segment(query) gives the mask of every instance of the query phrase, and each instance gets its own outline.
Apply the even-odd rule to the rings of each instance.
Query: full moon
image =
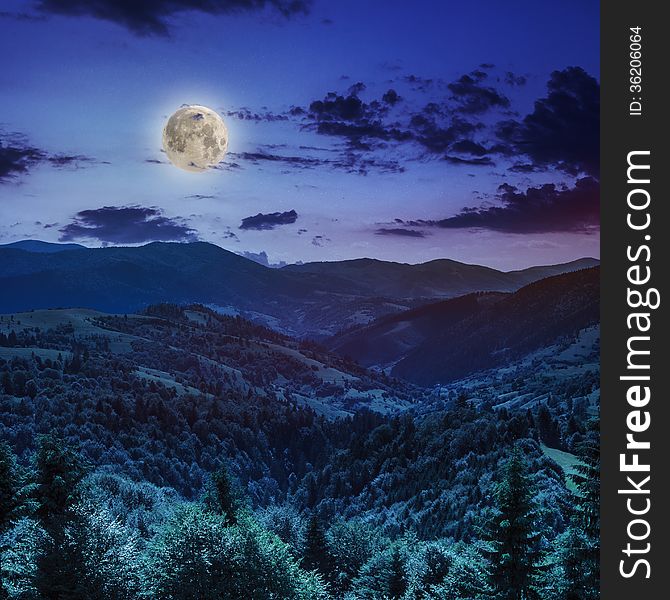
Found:
[[[163,130],[163,135],[162,139],[163,147],[169,159],[175,166],[191,172],[202,172],[221,162],[227,150],[228,142],[228,133],[227,128],[221,116],[211,109],[200,105],[188,105],[180,108],[170,116]]]

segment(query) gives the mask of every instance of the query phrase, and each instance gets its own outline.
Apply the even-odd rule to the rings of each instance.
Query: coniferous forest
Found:
[[[562,337],[546,352],[442,386],[423,388],[333,354],[315,342],[298,341],[238,317],[225,316],[203,306],[152,305],[141,315],[106,315],[89,311],[37,311],[2,317],[0,325],[0,510],[2,597],[28,599],[418,599],[578,600],[598,597],[599,446],[597,416],[597,370],[583,370],[590,337],[583,331]]]

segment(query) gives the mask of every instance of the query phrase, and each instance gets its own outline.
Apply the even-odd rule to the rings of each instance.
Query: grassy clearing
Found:
[[[541,443],[541,448],[545,455],[558,464],[563,470],[566,476],[566,485],[572,491],[576,491],[576,488],[573,482],[567,476],[576,473],[576,467],[580,462],[577,456],[573,454],[546,446]]]

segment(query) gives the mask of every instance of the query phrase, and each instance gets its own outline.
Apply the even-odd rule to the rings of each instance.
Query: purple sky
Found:
[[[347,259],[364,256],[412,263],[443,257],[509,269],[599,255],[598,200],[599,5],[596,1],[514,2],[476,0],[472,2],[385,1],[191,0],[116,2],[109,0],[8,0],[0,12],[0,46],[6,58],[0,82],[0,244],[26,238],[80,242],[86,245],[138,244],[157,239],[210,241],[239,253],[266,253],[271,262]],[[164,119],[183,103],[204,104],[222,113],[230,131],[229,154],[220,168],[206,173],[186,173],[168,164],[160,146]]]

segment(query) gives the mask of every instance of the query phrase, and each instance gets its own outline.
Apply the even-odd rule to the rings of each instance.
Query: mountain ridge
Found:
[[[599,266],[545,278],[527,285],[513,293],[480,292],[421,306],[411,310],[382,317],[368,326],[340,333],[325,343],[330,350],[359,361],[363,366],[384,369],[391,374],[424,385],[443,383],[517,359],[528,353],[553,343],[558,337],[575,334],[579,330],[597,323],[599,316]]]
[[[33,309],[78,306],[114,313],[136,312],[155,302],[202,303],[225,310],[241,311],[255,320],[268,324],[290,335],[323,339],[354,325],[366,324],[383,315],[408,309],[435,299],[444,299],[478,291],[514,291],[526,283],[557,271],[572,270],[580,262],[538,267],[510,273],[450,260],[413,265],[364,259],[354,263],[353,272],[351,261],[330,263],[325,269],[316,263],[272,269],[215,245],[203,242],[185,244],[153,242],[139,247],[79,248],[49,253],[32,252],[15,248],[0,247],[0,313],[10,313]]]

